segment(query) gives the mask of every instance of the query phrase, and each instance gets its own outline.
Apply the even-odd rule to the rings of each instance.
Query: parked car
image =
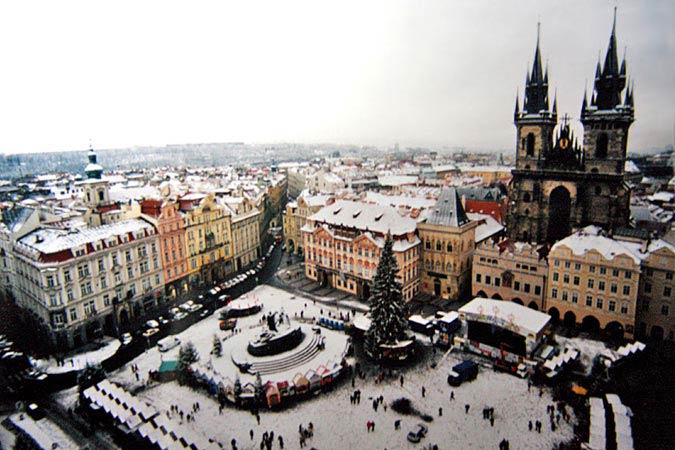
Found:
[[[158,321],[156,320],[148,320],[145,324],[148,329],[157,328],[160,326]]]
[[[155,328],[157,327],[153,328],[149,328],[142,333],[142,336],[146,338],[150,337],[159,332],[159,328]]]
[[[133,340],[132,334],[127,332],[127,333],[122,334],[121,338],[120,339],[123,346],[126,346],[130,344]]]
[[[418,423],[414,429],[408,433],[407,438],[409,442],[415,443],[419,443],[426,435],[428,431],[428,427],[422,423]]]
[[[187,312],[191,310],[194,304],[194,301],[190,300],[180,305],[179,306],[180,309]]]
[[[164,316],[159,316],[157,320],[162,326],[167,325],[170,323],[170,320],[163,317]]]
[[[213,313],[213,311],[207,308],[204,308],[200,313],[200,318],[204,318],[208,316]]]
[[[178,338],[174,336],[170,336],[159,341],[157,345],[160,352],[165,352],[170,350],[178,346],[182,342]]]
[[[171,309],[172,319],[174,321],[178,321],[183,319],[187,317],[187,313],[178,308],[173,308]]]

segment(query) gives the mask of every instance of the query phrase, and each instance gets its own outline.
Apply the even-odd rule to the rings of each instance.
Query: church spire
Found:
[[[626,63],[625,56],[620,68],[618,63],[616,36],[616,8],[615,6],[613,23],[608,46],[603,66],[600,69],[599,61],[596,69],[595,90],[597,94],[597,105],[599,110],[610,110],[614,109],[621,104],[621,93],[626,85]]]
[[[542,66],[542,62],[540,46],[540,22],[537,25],[537,38],[534,58],[532,68],[526,75],[526,85],[524,98],[523,111],[526,114],[538,114],[543,111],[548,112],[548,69],[545,74]]]
[[[514,116],[516,119],[520,112],[519,101],[519,93],[517,88],[516,92],[516,96],[514,114]]]

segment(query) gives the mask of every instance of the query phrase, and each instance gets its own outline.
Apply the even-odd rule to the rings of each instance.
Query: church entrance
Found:
[[[549,216],[547,236],[547,242],[553,243],[569,235],[570,230],[571,197],[568,190],[563,186],[559,186],[552,191],[549,198]]]

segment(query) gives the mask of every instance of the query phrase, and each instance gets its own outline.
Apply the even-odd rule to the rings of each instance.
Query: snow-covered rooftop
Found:
[[[512,302],[488,299],[477,297],[459,309],[459,313],[469,314],[475,316],[491,317],[520,329],[521,334],[539,334],[549,322],[551,318],[549,315]]]
[[[472,221],[481,221],[475,232],[475,242],[479,243],[501,232],[505,228],[498,221],[491,216],[486,214],[471,213],[467,213],[468,218]]]
[[[364,199],[364,202],[387,206],[423,209],[432,207],[437,201],[433,198],[427,198],[423,196],[401,195],[387,195],[376,192],[368,191]]]
[[[19,242],[35,250],[45,254],[58,252],[71,249],[104,240],[114,236],[119,236],[140,231],[146,231],[149,233],[154,233],[153,226],[141,219],[133,219],[120,222],[94,227],[68,231],[60,229],[50,228],[42,228],[32,232],[19,240]]]
[[[416,221],[408,217],[402,217],[393,208],[384,206],[343,200],[339,200],[331,205],[325,207],[313,215],[309,217],[309,220],[340,226],[362,230],[369,230],[384,234],[390,233],[394,235],[400,235],[416,231]]]
[[[567,247],[576,255],[583,255],[592,250],[599,252],[606,260],[612,260],[616,256],[621,255],[625,255],[633,259],[636,264],[639,264],[644,255],[639,253],[639,244],[633,245],[626,242],[618,241],[602,235],[602,230],[598,227],[590,225],[559,241],[554,244],[551,250],[552,253],[561,247]]]
[[[416,184],[419,180],[417,176],[395,175],[387,175],[383,176],[378,176],[378,183],[382,186],[392,187],[397,186],[411,184]]]

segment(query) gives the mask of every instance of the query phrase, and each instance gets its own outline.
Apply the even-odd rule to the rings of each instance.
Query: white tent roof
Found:
[[[541,332],[549,322],[551,318],[549,315],[515,303],[477,297],[459,309],[459,312],[472,316],[485,317],[491,317],[507,324],[511,324],[521,330],[521,332],[537,334]]]

